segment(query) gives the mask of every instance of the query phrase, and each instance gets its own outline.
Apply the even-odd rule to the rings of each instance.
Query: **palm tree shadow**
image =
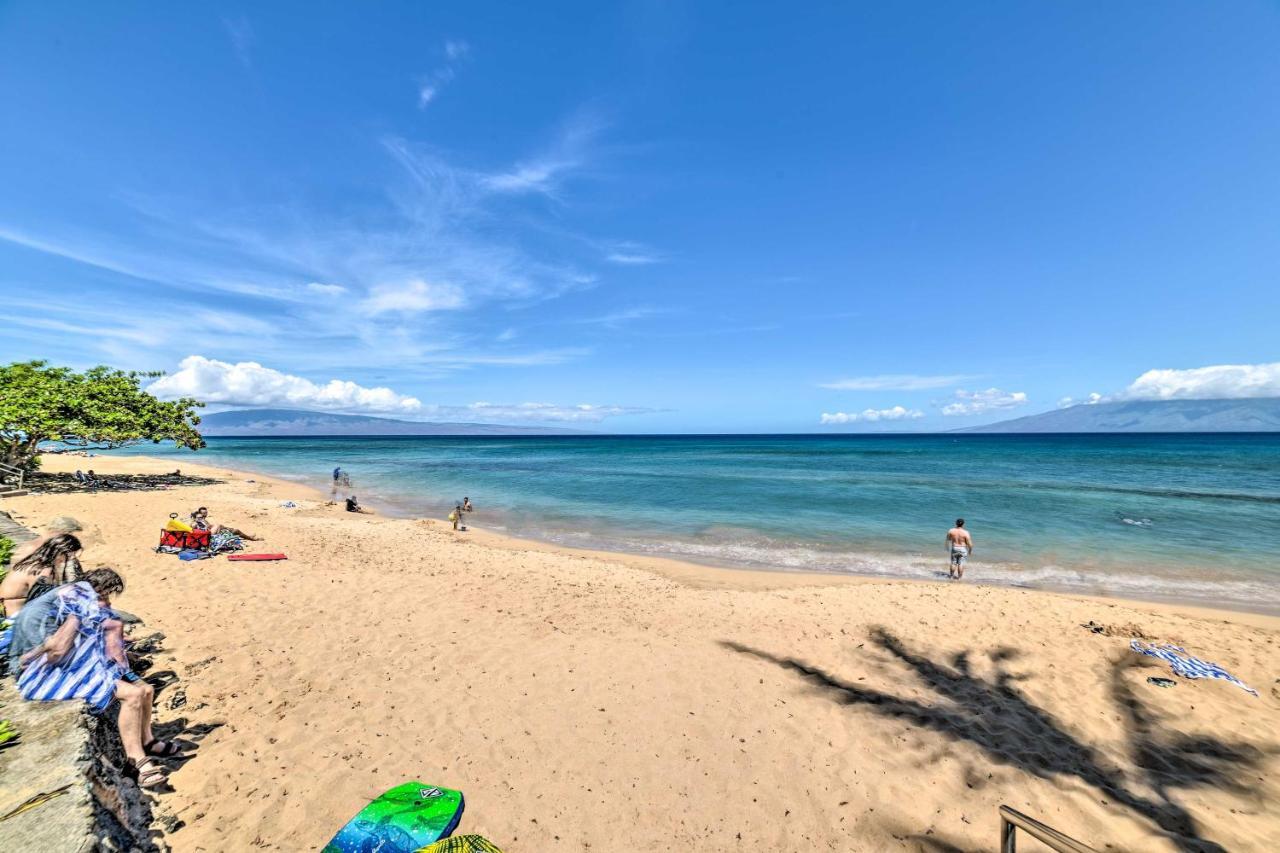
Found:
[[[1022,678],[1005,670],[1004,663],[1018,656],[1016,650],[1001,647],[988,655],[997,668],[993,680],[972,675],[968,651],[953,656],[949,665],[938,663],[907,648],[896,636],[881,628],[871,630],[871,642],[901,662],[942,701],[927,703],[843,681],[820,668],[794,658],[779,656],[732,641],[722,641],[722,646],[795,672],[838,704],[866,706],[881,715],[902,720],[952,739],[966,741],[983,750],[992,760],[1041,778],[1075,777],[1158,826],[1180,850],[1211,853],[1225,849],[1201,837],[1194,818],[1170,797],[1174,789],[1213,786],[1244,790],[1244,777],[1259,765],[1261,752],[1246,744],[1231,744],[1204,737],[1163,737],[1153,725],[1153,718],[1131,694],[1118,674],[1112,673],[1112,698],[1128,701],[1130,751],[1157,797],[1149,798],[1131,790],[1122,769],[1109,765],[1097,751],[1065,730],[1050,714],[1033,704],[1015,685]]]

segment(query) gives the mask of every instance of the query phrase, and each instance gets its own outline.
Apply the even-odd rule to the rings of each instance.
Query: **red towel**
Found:
[[[266,561],[287,560],[287,555],[280,553],[269,554],[263,553],[253,553],[251,554],[233,554],[228,556],[227,559],[233,561]]]

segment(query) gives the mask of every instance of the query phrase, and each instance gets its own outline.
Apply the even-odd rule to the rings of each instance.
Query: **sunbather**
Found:
[[[12,617],[17,615],[28,601],[32,601],[60,585],[78,579],[80,574],[79,555],[83,549],[80,540],[70,533],[55,535],[22,559],[12,564],[9,571],[0,582],[0,596],[7,616]]]
[[[84,699],[94,713],[102,713],[115,698],[121,702],[117,723],[128,764],[126,771],[143,788],[154,788],[164,784],[166,774],[154,758],[172,757],[182,750],[177,744],[156,739],[150,726],[154,689],[130,670],[122,647],[108,640],[120,624],[110,606],[110,596],[124,590],[123,580],[112,569],[97,569],[85,574],[82,581],[65,585],[26,608],[14,625],[19,693],[26,699],[40,701]]]
[[[212,536],[223,532],[227,532],[246,540],[259,542],[260,538],[228,525],[212,524],[208,521],[208,507],[200,507],[191,514],[191,525],[195,530],[208,530]]]

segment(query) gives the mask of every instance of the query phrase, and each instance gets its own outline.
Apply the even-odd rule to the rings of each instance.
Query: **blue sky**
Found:
[[[426,418],[560,423],[613,431],[794,431],[956,428],[1054,408],[1065,397],[1280,395],[1280,98],[1280,7],[1265,3],[900,3],[830,4],[668,3],[90,4],[11,2],[0,6],[0,308],[0,357],[169,371],[158,392],[189,392],[226,405],[295,405]]]

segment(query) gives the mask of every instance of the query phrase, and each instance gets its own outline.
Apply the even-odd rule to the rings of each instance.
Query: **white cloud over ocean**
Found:
[[[890,408],[882,409],[867,408],[861,412],[851,413],[838,412],[834,413],[822,413],[820,421],[822,425],[831,425],[864,422],[897,421],[919,419],[925,416],[921,410],[911,409],[898,405]]]
[[[209,403],[248,407],[269,406],[374,413],[415,413],[423,407],[419,399],[381,387],[370,388],[336,378],[321,384],[248,361],[233,364],[196,355],[182,359],[178,371],[158,379],[147,389],[162,400],[188,396]]]
[[[1188,369],[1156,369],[1145,372],[1112,399],[1123,400],[1224,399],[1280,397],[1280,362],[1233,365],[1217,365]]]
[[[1009,409],[1024,405],[1029,401],[1026,392],[1006,392],[994,387],[981,391],[971,392],[961,389],[954,393],[955,401],[943,406],[941,411],[944,416],[968,416]]]
[[[561,405],[543,402],[501,403],[479,402],[463,405],[425,405],[418,398],[398,393],[386,387],[366,387],[347,380],[332,379],[322,384],[252,362],[231,363],[193,354],[182,360],[177,371],[155,381],[146,389],[162,399],[193,397],[203,402],[233,407],[281,407],[408,417],[413,420],[475,421],[493,423],[598,423],[610,417],[650,413],[656,410],[642,407],[591,404]]]

